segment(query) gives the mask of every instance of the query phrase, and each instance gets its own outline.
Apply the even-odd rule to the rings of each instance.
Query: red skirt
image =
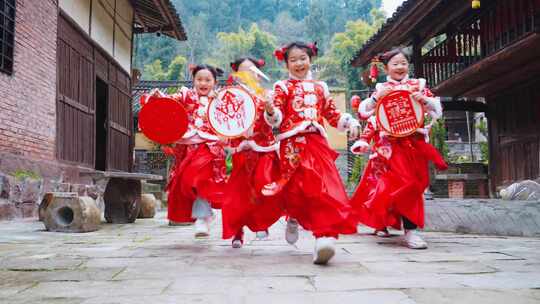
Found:
[[[343,182],[336,167],[335,162],[339,154],[330,147],[324,137],[317,133],[296,135],[284,141],[300,142],[304,143],[300,149],[299,162],[294,172],[282,192],[285,202],[285,210],[288,216],[296,219],[302,227],[311,231],[315,237],[331,236],[336,237],[340,234],[349,234],[356,233],[356,225]],[[283,150],[287,144],[282,142],[281,149]]]
[[[169,192],[168,201],[168,218],[173,221],[180,222],[188,222],[193,221],[192,214],[192,209],[193,203],[197,197],[205,199],[211,204],[212,208],[218,209],[221,208],[225,190],[225,182],[216,178],[216,169],[224,170],[225,166],[225,162],[221,155],[212,152],[207,144],[200,144],[198,145],[188,146],[184,159],[177,165],[171,173],[170,180],[168,187]]]
[[[360,222],[376,229],[382,229],[388,227],[392,227],[396,229],[401,229],[401,218],[405,217],[422,229],[424,225],[424,206],[423,193],[429,185],[429,174],[428,163],[432,160],[438,169],[445,170],[447,166],[443,158],[433,146],[425,142],[423,136],[414,135],[404,138],[395,138],[391,139],[392,154],[389,160],[384,159],[380,156],[369,161],[360,183],[351,199],[351,203]]]
[[[283,208],[281,195],[266,197],[261,194],[262,187],[271,182],[277,178],[279,174],[279,164],[277,154],[272,152],[264,153],[249,150],[247,151],[242,151],[233,155],[233,170],[227,185],[226,197],[223,202],[222,211],[223,233],[223,238],[226,239],[233,237],[239,230],[246,226],[254,232],[267,230],[273,224],[283,215]]]

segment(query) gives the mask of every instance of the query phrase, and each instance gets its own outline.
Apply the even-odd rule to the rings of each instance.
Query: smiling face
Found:
[[[288,56],[286,64],[288,70],[292,76],[298,79],[305,79],[307,76],[310,69],[310,65],[311,61],[309,56],[305,49],[294,47],[288,51]]]
[[[205,69],[203,69],[198,71],[195,75],[194,80],[194,86],[196,91],[199,96],[207,96],[211,92],[215,85],[215,80],[212,74],[209,70]]]
[[[408,75],[409,71],[409,63],[406,57],[401,53],[396,54],[398,55],[393,56],[385,67],[385,73],[393,79],[397,81],[401,81]]]

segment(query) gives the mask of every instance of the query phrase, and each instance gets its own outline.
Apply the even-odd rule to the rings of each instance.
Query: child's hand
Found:
[[[350,140],[355,140],[357,139],[361,132],[361,127],[357,120],[353,120],[350,124],[348,128],[348,136]]]
[[[351,148],[351,152],[354,154],[361,154],[368,153],[370,150],[370,146],[366,141],[362,140],[358,140],[353,144]]]
[[[423,94],[419,92],[415,92],[410,95],[414,98],[412,99],[414,99],[418,101],[425,102],[425,99]]]
[[[152,90],[149,94],[150,96],[157,97],[162,97],[166,95],[162,93],[159,89],[156,88]]]
[[[265,95],[265,112],[271,116],[274,114],[273,95],[274,94],[270,91],[267,91]]]
[[[162,144],[161,149],[164,153],[165,154],[167,155],[174,156],[174,150],[172,146],[167,145],[163,145]]]
[[[379,100],[389,94],[392,90],[390,87],[386,87],[386,86],[376,92],[374,96],[377,100]]]

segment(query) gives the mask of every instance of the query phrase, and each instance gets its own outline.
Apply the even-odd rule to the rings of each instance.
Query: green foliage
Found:
[[[488,163],[489,163],[489,143],[484,141],[479,143],[481,154],[482,161],[487,164]],[[482,118],[477,122],[476,127],[484,137],[488,138],[488,129],[487,120],[486,118]]]
[[[232,154],[227,154],[225,161],[226,169],[226,174],[229,175],[232,173],[233,165],[232,158]]]
[[[40,179],[42,178],[40,174],[36,172],[28,170],[23,170],[19,169],[12,172],[10,175],[14,177],[18,180],[21,181],[27,179],[36,179],[34,180]]]
[[[159,80],[161,81],[166,79],[167,75],[163,69],[161,60],[160,59],[156,59],[155,61],[150,64],[144,66],[144,68],[142,76],[143,79],[154,80]]]
[[[481,142],[479,143],[481,155],[481,159],[483,163],[488,164],[489,162],[489,146],[488,142]]]
[[[230,58],[248,54],[259,56],[255,50],[261,50],[263,56],[269,63],[273,61],[267,54],[271,54],[274,46],[297,40],[309,41],[317,40],[322,54],[326,54],[330,47],[333,35],[346,31],[346,23],[352,20],[361,20],[374,24],[374,28],[378,28],[383,17],[381,12],[373,9],[378,9],[381,5],[381,0],[268,0],[212,0],[202,1],[172,0],[187,32],[188,40],[182,43],[163,35],[159,37],[153,34],[135,35],[135,51],[133,66],[143,71],[143,79],[171,79],[166,69],[177,56],[182,56],[190,63],[214,63],[225,69]],[[226,46],[228,39],[220,39],[221,33],[241,33],[239,29],[250,29],[243,33],[249,33],[255,22],[262,33],[270,33],[273,37],[273,42],[269,43],[264,36],[250,49],[237,47],[246,45],[241,43],[233,47]],[[330,75],[330,71],[339,71],[334,77],[328,76],[328,80],[335,83],[344,83],[348,77],[358,79],[358,73],[349,71],[343,72],[338,69],[337,58],[331,58],[327,61],[323,60],[321,64],[331,64],[327,74]],[[266,72],[273,75],[283,75],[283,68],[274,62],[265,68]],[[240,52],[235,54],[221,55],[217,50],[225,49],[231,52],[236,48]],[[355,51],[366,40],[355,41]],[[158,58],[161,62],[161,67],[164,77],[155,63]],[[154,67],[147,70],[148,64]]]
[[[185,78],[185,73],[187,61],[183,56],[177,55],[172,61],[169,65],[169,66],[167,70],[167,79],[170,80],[184,80]]]
[[[448,146],[446,142],[447,136],[447,131],[445,126],[445,122],[444,118],[440,118],[442,119],[437,120],[433,126],[431,130],[430,140],[433,145],[437,148],[445,160],[449,160],[449,150]]]
[[[349,187],[358,184],[362,175],[367,162],[367,157],[363,155],[356,155],[354,161],[353,166],[349,178],[348,183]]]
[[[327,55],[318,62],[322,65],[321,78],[332,84],[335,83],[346,86],[350,90],[357,90],[365,87],[360,80],[360,76],[361,70],[354,68],[350,65],[350,61],[354,58],[358,50],[375,32],[382,23],[384,16],[379,10],[372,10],[371,14],[373,21],[373,25],[363,20],[351,21],[347,22],[345,32],[335,34],[332,40],[330,49]]]
[[[242,56],[252,56],[256,58],[263,58],[267,63],[264,69],[272,78],[277,79],[281,76],[279,67],[273,57],[273,52],[277,45],[277,38],[271,34],[260,29],[256,23],[253,23],[246,32],[242,27],[236,32],[228,32],[230,33],[221,32],[217,34],[220,47],[214,52],[212,63],[218,66],[228,67],[229,63]]]
[[[183,56],[178,55],[171,61],[166,71],[163,69],[163,65],[160,59],[156,59],[155,61],[150,64],[145,65],[142,75],[142,79],[149,80],[181,80],[185,79],[185,72],[187,61]]]

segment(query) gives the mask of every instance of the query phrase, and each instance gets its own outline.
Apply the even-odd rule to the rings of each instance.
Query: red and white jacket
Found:
[[[254,123],[245,136],[233,139],[230,140],[229,144],[230,148],[234,153],[246,150],[252,150],[258,152],[270,152],[279,150],[279,142],[277,142],[273,134],[271,126],[267,124],[264,118],[265,101],[255,96],[254,99],[257,104],[257,115]]]
[[[274,94],[273,98],[274,110],[274,114],[270,116],[265,111],[265,119],[268,124],[274,127],[279,127],[280,134],[276,137],[279,140],[285,139],[301,133],[317,132],[326,137],[323,118],[327,120],[329,124],[341,131],[345,131],[353,127],[359,126],[359,122],[347,113],[342,113],[337,109],[329,91],[327,84],[323,81],[290,79],[276,82],[274,86]]]
[[[435,97],[433,93],[426,87],[426,80],[422,78],[416,79],[406,76],[402,81],[397,81],[387,76],[387,82],[381,83],[377,83],[375,89],[376,90],[371,97],[364,99],[360,104],[358,110],[358,115],[360,119],[365,120],[375,115],[375,110],[377,102],[374,97],[375,93],[385,87],[389,87],[393,90],[406,90],[412,93],[417,92],[421,92],[425,100],[424,105],[427,112],[433,119],[431,123],[428,125],[418,129],[417,132],[427,136],[431,127],[436,120],[442,117],[442,106],[439,97]]]
[[[177,144],[194,144],[208,142],[219,141],[219,139],[209,123],[207,116],[208,106],[212,98],[207,96],[198,96],[195,90],[183,87],[179,90],[180,91],[170,96],[174,99],[181,103],[184,107],[187,113],[188,119],[188,130]]]

